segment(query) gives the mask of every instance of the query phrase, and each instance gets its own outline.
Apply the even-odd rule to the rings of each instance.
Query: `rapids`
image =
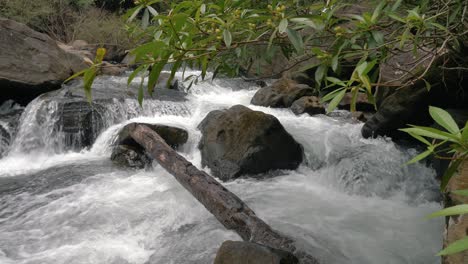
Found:
[[[217,250],[224,240],[241,240],[235,233],[227,230],[166,172],[155,163],[151,171],[122,170],[113,166],[109,160],[112,142],[120,128],[130,122],[136,121],[167,124],[185,128],[190,133],[189,142],[182,147],[181,153],[198,167],[201,159],[197,145],[201,136],[196,127],[209,111],[241,104],[276,116],[292,136],[304,146],[306,159],[296,171],[275,171],[273,179],[247,178],[225,183],[226,187],[243,199],[262,218],[274,228],[296,239],[299,245],[326,264],[354,263],[359,264],[437,264],[441,260],[433,255],[442,247],[443,219],[426,220],[425,215],[441,208],[434,170],[424,164],[404,165],[418,151],[397,146],[389,138],[363,139],[360,134],[361,124],[350,121],[346,112],[336,112],[335,117],[319,116],[296,116],[287,109],[272,109],[248,105],[257,88],[239,80],[216,80],[202,82],[192,87],[185,102],[145,101],[142,110],[134,99],[115,104],[106,121],[105,128],[91,148],[78,151],[67,150],[63,135],[52,128],[59,115],[52,104],[46,104],[40,97],[29,104],[22,115],[18,131],[5,156],[0,159],[0,264],[67,263],[212,263]],[[113,82],[126,84],[126,77],[112,77]],[[47,113],[41,116],[38,111]]]

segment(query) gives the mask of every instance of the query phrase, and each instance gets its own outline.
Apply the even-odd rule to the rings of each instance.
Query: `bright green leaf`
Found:
[[[346,93],[346,91],[348,90],[344,89],[343,90],[336,94],[336,95],[333,99],[329,104],[327,108],[327,113],[329,113],[336,109],[336,108],[343,98]]]
[[[443,250],[438,253],[437,256],[441,256],[453,254],[458,253],[463,251],[468,250],[468,236],[465,236],[465,237],[450,244]]]
[[[428,216],[430,218],[445,216],[461,215],[464,214],[468,213],[468,204],[460,204],[462,205],[458,205],[450,207],[444,209],[433,213]]]
[[[460,130],[458,126],[451,116],[448,112],[440,108],[439,108],[431,106],[429,108],[429,112],[432,118],[440,125],[446,129],[453,134],[459,134]]]

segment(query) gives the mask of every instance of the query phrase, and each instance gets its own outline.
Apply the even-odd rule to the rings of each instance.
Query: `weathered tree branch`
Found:
[[[239,198],[224,187],[212,177],[206,173],[198,169],[191,163],[175,151],[155,132],[146,126],[139,124],[134,124],[130,129],[130,136],[138,143],[163,167],[176,178],[177,181],[181,184],[201,203],[228,229],[233,230],[239,234],[243,240],[257,243],[274,248],[280,249],[291,252],[299,259],[301,263],[314,264],[319,263],[315,258],[301,251],[296,248],[292,239],[281,234],[274,230],[262,220]]]

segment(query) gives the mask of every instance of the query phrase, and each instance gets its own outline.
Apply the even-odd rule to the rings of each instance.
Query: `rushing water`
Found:
[[[29,105],[23,114],[17,135],[6,156],[0,160],[0,263],[191,263],[211,263],[219,246],[226,240],[241,240],[236,234],[227,230],[166,172],[155,163],[151,171],[121,170],[109,163],[111,145],[119,129],[128,122],[139,121],[179,126],[189,131],[189,141],[181,150],[182,154],[199,167],[201,158],[197,146],[201,136],[196,127],[209,111],[240,104],[275,115],[298,142],[304,145],[306,159],[297,170],[270,172],[277,176],[270,179],[240,179],[224,185],[242,198],[259,216],[276,229],[295,238],[299,245],[325,263],[387,264],[400,263],[422,264],[439,263],[439,259],[433,255],[442,247],[443,219],[426,220],[425,215],[440,208],[437,187],[432,169],[420,164],[408,166],[403,165],[417,151],[398,147],[388,139],[363,139],[360,134],[361,125],[342,117],[346,113],[338,113],[339,118],[296,116],[286,109],[272,109],[248,105],[257,88],[238,81],[203,82],[193,87],[186,102],[145,101],[145,109],[140,109],[135,101],[116,102],[104,130],[90,149],[72,153],[60,144],[60,133],[51,128],[57,116],[53,104],[45,104],[39,99]],[[46,107],[49,119],[38,121],[37,110]],[[113,81],[125,83],[125,77],[114,77]]]

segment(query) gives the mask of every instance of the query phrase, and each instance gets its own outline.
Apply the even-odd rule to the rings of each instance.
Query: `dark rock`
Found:
[[[82,58],[74,54],[68,53],[60,48],[55,41],[46,35],[35,31],[24,25],[11,20],[0,18],[0,87],[2,87],[2,92],[0,95],[0,103],[9,99],[12,99],[21,104],[25,105],[42,93],[60,88],[62,82],[74,73],[86,67]]]
[[[428,70],[423,79],[412,81],[411,77],[418,76],[428,68],[422,64],[415,68],[411,75],[406,74],[403,70],[393,72],[389,69],[385,71],[384,79],[392,79],[387,81],[393,85],[402,85],[409,81],[410,85],[396,89],[393,87],[380,87],[379,90],[384,89],[391,89],[391,92],[384,93],[380,92],[378,103],[378,111],[371,119],[366,122],[362,129],[362,135],[365,137],[389,136],[395,139],[412,139],[405,133],[397,130],[409,125],[430,126],[433,121],[428,112],[430,106],[435,106],[443,108],[468,109],[468,76],[466,72],[453,70],[444,70],[438,66],[443,65],[447,68],[454,67],[458,63],[451,57],[454,55],[449,53],[433,58],[434,54],[425,52],[421,56],[428,61],[433,61],[432,65]],[[395,58],[395,65],[401,64],[413,57],[407,54],[400,58]],[[430,90],[427,89],[426,82],[431,84]],[[386,64],[386,68],[391,67]]]
[[[141,148],[127,145],[119,145],[114,147],[111,155],[111,159],[113,163],[123,167],[127,167],[137,169],[142,169],[151,164],[151,160],[144,152]]]
[[[277,169],[295,169],[302,162],[303,156],[303,149],[301,145],[295,141],[293,137],[286,131],[277,118],[259,111],[254,111],[242,105],[237,105],[225,110],[212,111],[208,114],[198,127],[202,131],[202,136],[199,147],[202,155],[202,165],[209,167],[214,175],[224,181],[234,179],[246,174],[257,174]]]
[[[252,99],[251,102],[252,104],[266,107],[285,108],[290,107],[293,103],[295,101],[304,96],[309,96],[314,95],[314,90],[308,86],[303,84],[299,84],[292,80],[283,78],[275,82],[270,86],[259,89]]]
[[[294,264],[299,263],[298,259],[292,254],[285,251],[264,246],[256,243],[235,241],[225,241],[221,246],[217,253],[214,264]]]
[[[24,110],[24,108],[20,106],[13,101],[9,100],[0,105],[0,159],[8,149],[9,146],[16,133],[19,123],[21,115]]]
[[[312,116],[314,115],[321,114],[325,114],[326,112],[324,107],[321,103],[319,98],[314,96],[306,96],[297,100],[292,104],[291,109],[296,115],[301,115],[299,114],[307,113]]]
[[[180,128],[169,126],[157,124],[144,124],[160,135],[166,142],[170,146],[175,149],[182,145],[186,143],[188,139],[188,132],[185,130]],[[120,131],[117,139],[115,144],[120,145],[139,146],[131,137],[130,135],[132,124],[143,124],[141,123],[132,123],[123,127]]]
[[[61,114],[59,117],[58,127],[65,136],[65,144],[77,150],[82,148],[89,147],[93,144],[98,135],[102,132],[105,127],[105,113],[106,109],[104,105],[99,103],[89,103],[85,101],[66,101],[58,103],[58,110]]]
[[[367,120],[371,119],[374,113],[368,112],[367,112],[356,111],[351,113],[352,117],[353,118],[359,121],[363,122],[367,122]]]
[[[368,102],[368,99],[366,94],[362,93],[358,93],[357,97],[356,98],[356,111],[366,111],[368,112],[375,111],[375,107],[372,103]],[[347,92],[341,101],[338,106],[339,109],[350,110],[351,110],[352,94],[353,93]]]
[[[147,156],[144,150],[130,135],[131,129],[140,123],[132,123],[123,127],[120,131],[117,139],[114,144],[115,145],[112,152],[111,159],[114,163],[120,166],[141,169],[151,164],[152,159]],[[180,146],[186,143],[188,139],[188,132],[185,130],[180,128],[156,124],[143,124],[159,134],[166,142],[170,146],[175,149]]]

